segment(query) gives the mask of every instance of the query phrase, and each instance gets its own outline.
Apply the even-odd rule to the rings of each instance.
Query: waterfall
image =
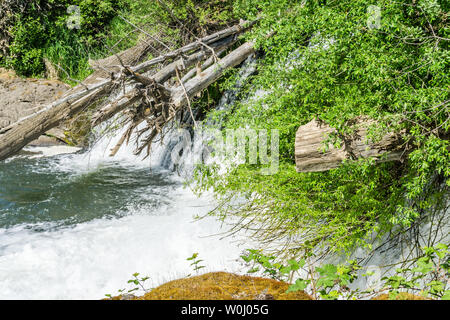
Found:
[[[188,127],[189,139],[180,150],[176,148],[185,137],[178,131],[175,123],[164,129],[164,140],[153,142],[151,156],[147,159],[133,154],[135,146],[132,138],[129,145],[123,145],[114,158],[108,155],[126,129],[120,128],[104,135],[105,130],[120,119],[113,119],[111,123],[99,126],[94,133],[98,140],[89,150],[68,154],[60,148],[27,148],[32,152],[39,152],[45,158],[35,158],[37,155],[18,156],[0,164],[0,287],[0,299],[101,299],[106,294],[117,294],[117,290],[125,287],[134,272],[150,276],[148,288],[194,273],[187,258],[197,251],[206,268],[202,271],[226,271],[240,273],[245,272],[240,256],[244,249],[259,247],[242,233],[222,240],[218,234],[225,232],[220,222],[211,216],[194,222],[196,216],[205,216],[217,205],[211,193],[198,198],[181,183],[191,175],[196,163],[209,160],[205,139],[195,139],[196,130],[188,112],[181,121]],[[379,272],[376,277],[387,271],[384,265],[394,265],[402,261],[407,253],[417,254],[417,246],[428,245],[428,235],[436,236],[449,243],[449,201],[447,206],[431,219],[426,220],[416,229],[395,239],[382,238],[370,256],[362,249],[355,250],[351,257],[361,259],[365,267]],[[236,102],[237,94],[249,76],[255,73],[255,57],[249,57],[241,67],[234,88],[225,92],[217,106],[217,110],[226,110]],[[362,278],[354,285],[364,289],[377,281]],[[256,89],[248,99],[256,99],[271,92]],[[220,127],[220,122],[207,118],[204,123]],[[342,257],[334,257],[327,262],[340,262]]]
[[[253,243],[243,235],[236,235],[231,238],[221,239],[220,234],[225,231],[219,221],[206,214],[216,206],[212,194],[204,194],[200,199],[182,185],[183,178],[172,172],[174,168],[171,153],[179,138],[175,129],[170,129],[162,143],[156,141],[152,147],[152,155],[147,159],[133,155],[134,144],[123,145],[115,157],[109,157],[110,150],[117,142],[125,129],[121,128],[108,134],[100,134],[106,127],[96,128],[98,141],[88,150],[71,154],[53,154],[49,157],[19,156],[0,164],[0,289],[0,299],[101,299],[106,294],[118,294],[118,289],[129,288],[127,282],[135,272],[151,277],[146,286],[150,288],[171,280],[195,273],[186,259],[196,252],[203,261],[204,272],[215,271],[242,272],[241,254],[244,249],[255,247]],[[186,154],[197,151],[193,144],[179,163],[186,173],[191,167]],[[233,91],[224,94],[220,107],[233,102]],[[240,73],[251,73],[250,59]],[[49,149],[39,149],[43,156]],[[196,221],[201,216],[207,217]]]

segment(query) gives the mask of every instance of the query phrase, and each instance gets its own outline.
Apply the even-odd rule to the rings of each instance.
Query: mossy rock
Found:
[[[373,300],[431,300],[427,298],[422,296],[416,295],[409,293],[405,292],[401,292],[396,295],[395,299],[390,299],[389,294],[382,294],[372,299]]]
[[[290,285],[288,283],[266,278],[255,277],[238,275],[224,272],[215,272],[193,277],[184,278],[168,282],[152,290],[143,296],[135,299],[140,300],[312,300],[312,297],[302,291],[286,293]]]

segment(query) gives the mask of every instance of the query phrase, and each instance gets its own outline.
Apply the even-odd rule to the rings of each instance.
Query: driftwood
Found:
[[[164,125],[174,119],[186,106],[190,106],[190,100],[196,95],[222,76],[225,70],[241,63],[254,52],[253,46],[250,42],[242,45],[218,61],[218,55],[226,52],[237,40],[238,35],[252,26],[252,23],[244,22],[198,40],[181,48],[134,66],[128,65],[116,54],[117,59],[109,59],[120,63],[117,67],[118,72],[112,72],[109,78],[99,77],[89,77],[88,81],[81,83],[68,92],[61,98],[35,113],[12,124],[5,128],[0,128],[0,161],[16,153],[37,137],[75,115],[94,103],[98,102],[105,97],[116,97],[94,115],[92,122],[95,126],[121,112],[128,118],[129,127],[125,135],[114,149],[112,155],[119,149],[121,144],[129,141],[131,134],[140,123],[146,121],[146,128],[137,132],[138,145],[136,153],[140,153],[146,148],[148,153],[153,140],[161,131]],[[162,68],[154,74],[147,74],[159,64],[163,64]],[[206,70],[198,70],[200,66],[205,66]],[[197,75],[192,71],[191,66],[197,70]]]
[[[295,147],[295,159],[297,172],[313,172],[326,171],[337,167],[346,159],[373,158],[378,162],[401,160],[402,155],[404,152],[399,134],[390,133],[383,136],[379,141],[375,142],[368,141],[367,134],[367,128],[375,122],[366,118],[355,119],[355,130],[354,134],[345,137],[341,137],[344,142],[340,148],[336,148],[329,143],[328,146],[324,143],[329,135],[336,132],[336,130],[327,125],[314,120],[302,126],[300,126],[296,134]]]

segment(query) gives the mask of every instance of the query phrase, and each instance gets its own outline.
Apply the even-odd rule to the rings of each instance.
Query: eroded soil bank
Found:
[[[56,80],[26,78],[22,78],[16,75],[13,71],[2,68],[0,68],[0,129],[7,127],[22,118],[30,115],[39,111],[49,103],[61,97],[66,91],[70,89],[70,86],[60,81]],[[71,139],[72,134],[69,132],[74,131],[69,122],[59,127],[51,130],[34,141],[29,145],[36,146],[50,146],[64,144],[69,144],[73,145],[77,143]]]

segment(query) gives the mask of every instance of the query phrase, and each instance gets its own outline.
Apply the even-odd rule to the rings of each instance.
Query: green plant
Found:
[[[133,288],[129,289],[119,289],[118,291],[118,295],[121,296],[125,294],[131,294],[137,291],[142,290],[144,294],[145,293],[149,291],[151,289],[146,289],[144,286],[146,281],[150,279],[148,276],[142,277],[138,277],[141,275],[137,272],[132,275],[133,278],[127,281],[129,282],[126,283],[135,285]],[[111,299],[113,298],[112,294],[105,294],[105,296]]]
[[[46,43],[45,32],[45,28],[40,18],[32,18],[30,17],[21,19],[12,29],[12,34],[14,35],[14,39],[10,47],[10,54],[6,59],[6,65],[14,69],[18,74],[31,76],[32,75],[39,75],[44,71],[42,43]]]
[[[446,201],[450,184],[449,101],[448,97],[449,61],[448,1],[433,1],[433,6],[424,5],[427,1],[377,1],[381,11],[381,28],[370,29],[367,24],[370,15],[367,1],[291,1],[239,0],[234,5],[235,13],[244,19],[260,18],[259,22],[245,37],[267,54],[258,61],[258,74],[250,79],[234,104],[227,109],[213,112],[221,121],[222,130],[241,128],[279,130],[280,165],[278,173],[268,177],[260,174],[261,165],[245,164],[230,166],[226,172],[210,166],[199,166],[193,180],[199,193],[212,189],[221,205],[210,214],[233,221],[243,221],[232,230],[251,228],[255,239],[267,244],[275,240],[296,239],[287,244],[300,256],[312,250],[322,248],[323,252],[350,252],[357,247],[371,247],[373,234],[398,234],[423,220],[431,208],[441,207]],[[296,173],[294,149],[297,128],[316,118],[335,128],[341,137],[354,131],[351,120],[364,115],[377,121],[369,131],[374,143],[385,133],[394,131],[402,133],[404,156],[403,162],[376,163],[373,159],[349,159],[338,168],[324,172]],[[259,226],[256,230],[245,221],[255,221]]]
[[[144,287],[144,283],[150,278],[148,276],[139,278],[140,273],[135,273],[131,276],[133,276],[133,279],[128,280],[128,284],[129,283],[133,284],[139,287],[135,287],[127,291],[130,293],[141,289],[145,292],[147,292],[149,290]]]
[[[363,299],[373,297],[385,292],[389,292],[389,299],[395,299],[402,292],[411,292],[427,298],[446,300],[450,299],[450,259],[448,246],[444,244],[438,244],[434,247],[426,247],[422,248],[423,255],[415,260],[411,267],[397,269],[395,275],[381,278],[379,288],[363,290],[350,288],[351,284],[360,277],[371,276],[369,272],[361,274],[357,272],[363,268],[356,261],[352,260],[342,264],[328,264],[314,267],[304,259],[298,260],[289,260],[284,264],[276,261],[276,257],[264,255],[260,250],[247,250],[247,254],[242,256],[243,261],[253,266],[247,273],[262,272],[277,280],[291,282],[296,277],[295,282],[291,284],[287,292],[302,290],[307,291],[316,299],[332,300],[341,299]]]
[[[194,272],[198,274],[199,270],[200,270],[206,267],[200,264],[204,260],[198,259],[198,253],[194,253],[192,256],[186,259],[187,261],[191,261],[193,262],[189,265],[193,268]],[[192,275],[190,274],[189,274],[188,277]]]
[[[396,270],[396,275],[381,278],[385,281],[385,290],[389,290],[390,299],[395,299],[402,289],[404,290],[418,293],[423,296],[437,299],[450,300],[450,262],[449,249],[447,245],[441,243],[433,247],[426,247],[422,248],[423,254],[415,263],[416,266],[412,268],[400,268]]]
[[[273,279],[280,280],[290,280],[299,269],[304,266],[305,262],[304,260],[297,261],[293,259],[287,261],[287,266],[275,261],[278,259],[274,256],[267,256],[263,254],[261,250],[248,249],[246,254],[240,256],[247,264],[253,263],[253,267],[247,273],[255,273],[261,271],[266,275]]]
[[[45,69],[43,59],[48,58],[51,62],[59,66],[65,71],[60,73],[62,79],[84,79],[91,71],[88,64],[88,58],[106,52],[100,41],[108,35],[108,24],[116,14],[115,10],[124,7],[125,2],[118,0],[99,1],[95,0],[70,0],[60,1],[48,0],[44,6],[37,0],[31,0],[29,5],[15,15],[14,19],[8,20],[9,25],[4,25],[5,28],[10,30],[8,34],[10,38],[7,49],[7,55],[1,57],[2,64],[15,70],[18,74],[26,76],[42,76]],[[69,16],[67,10],[70,5],[77,5],[80,9],[80,29],[70,30],[67,26],[67,20]]]
[[[353,295],[348,286],[357,278],[357,272],[361,267],[354,261],[350,261],[346,264],[341,264],[337,265],[329,264],[314,268],[304,259],[297,260],[293,259],[287,260],[285,264],[275,261],[278,260],[275,256],[266,256],[259,250],[249,249],[246,254],[240,257],[247,263],[253,263],[253,267],[247,273],[253,273],[261,271],[264,274],[268,274],[271,278],[291,283],[294,277],[298,279],[290,286],[287,292],[291,292],[300,290],[304,291],[309,288],[314,299],[320,299],[333,300],[345,295],[349,297]],[[304,273],[308,274],[306,278],[301,278]]]

